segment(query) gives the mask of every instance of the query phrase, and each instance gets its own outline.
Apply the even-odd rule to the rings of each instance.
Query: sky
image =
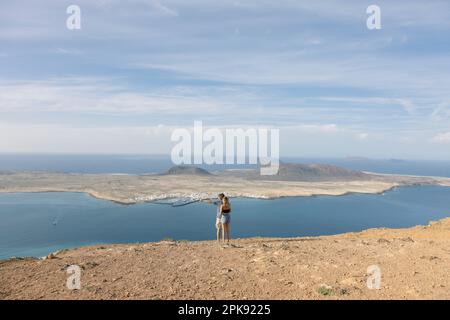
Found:
[[[280,130],[280,156],[317,157],[355,157],[450,160],[450,2],[446,0],[349,1],[183,0],[41,0],[37,1],[1,0],[0,5],[0,153],[110,153],[169,154],[174,144],[169,138],[174,129],[192,127],[195,121],[202,121],[205,127],[276,128]],[[66,27],[67,7],[74,4],[81,8],[81,30],[70,30]],[[368,5],[377,4],[381,10],[381,30],[369,30],[366,25]]]

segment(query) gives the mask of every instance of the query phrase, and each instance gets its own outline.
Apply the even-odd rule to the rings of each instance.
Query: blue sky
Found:
[[[328,157],[362,156],[380,158],[450,159],[450,1],[426,1],[276,1],[254,0],[243,1],[173,0],[105,0],[39,1],[3,0],[0,4],[0,152],[117,153],[170,153],[170,134],[174,128],[192,126],[195,120],[202,120],[205,126],[240,127],[268,126],[280,129],[281,156]],[[366,8],[374,3],[381,8],[382,30],[368,30]],[[71,3],[81,7],[81,30],[68,30],[66,9]]]

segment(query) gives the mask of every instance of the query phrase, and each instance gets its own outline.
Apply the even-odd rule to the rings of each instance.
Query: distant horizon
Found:
[[[443,162],[450,162],[450,159],[441,159],[419,158],[403,158],[389,157],[383,158],[360,156],[312,156],[304,156],[289,155],[285,156],[280,156],[280,160],[283,161],[283,159],[290,159],[319,160],[321,159],[358,161],[362,161],[366,160],[371,161],[390,161],[395,162],[408,161]],[[170,160],[171,154],[136,153],[65,153],[43,152],[0,152],[0,156],[3,155],[7,155],[12,156],[16,155],[21,156],[41,156],[39,155],[46,156],[131,156],[154,157],[168,158]],[[215,166],[221,164],[214,164]],[[196,164],[191,164],[194,166]]]

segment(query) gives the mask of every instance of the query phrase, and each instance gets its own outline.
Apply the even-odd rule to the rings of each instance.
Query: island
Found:
[[[299,164],[281,163],[278,175],[268,176],[261,176],[258,169],[245,169],[225,170],[217,172],[209,172],[203,169],[191,166],[176,166],[163,173],[157,174],[130,175],[124,174],[82,174],[47,172],[0,172],[0,193],[54,192],[82,192],[97,198],[112,201],[123,204],[133,204],[173,198],[185,198],[203,200],[215,197],[219,192],[224,192],[231,197],[242,197],[268,199],[293,196],[337,195],[344,195],[350,193],[381,193],[396,187],[418,185],[433,185],[450,186],[450,178],[381,174],[351,170],[324,164]]]

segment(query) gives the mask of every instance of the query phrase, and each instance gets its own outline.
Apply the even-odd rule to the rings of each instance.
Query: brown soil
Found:
[[[281,239],[258,238],[233,240],[230,246],[220,245],[213,241],[193,242],[177,242],[169,241],[142,244],[94,246],[64,251],[44,260],[30,259],[13,259],[0,262],[0,299],[7,299],[450,299],[450,218],[432,224],[408,229],[373,229],[362,232],[325,237]],[[82,269],[80,290],[70,290],[66,288],[67,266],[78,264]],[[381,288],[377,290],[367,288],[367,267],[377,265],[381,270]]]

